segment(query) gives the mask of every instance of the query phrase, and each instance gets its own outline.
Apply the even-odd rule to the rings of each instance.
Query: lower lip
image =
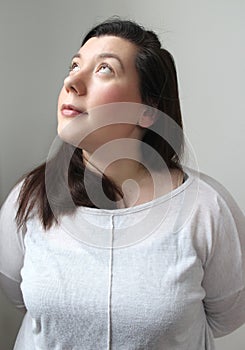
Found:
[[[79,111],[70,109],[63,109],[61,112],[63,116],[70,117],[75,117],[79,115],[86,114]]]

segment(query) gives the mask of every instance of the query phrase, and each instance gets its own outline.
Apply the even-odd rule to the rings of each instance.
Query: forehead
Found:
[[[102,36],[100,37],[93,37],[90,39],[80,48],[79,53],[83,56],[96,56],[103,53],[110,53],[119,55],[122,60],[129,61],[134,61],[137,53],[137,49],[136,45],[125,39],[119,37],[111,36]]]

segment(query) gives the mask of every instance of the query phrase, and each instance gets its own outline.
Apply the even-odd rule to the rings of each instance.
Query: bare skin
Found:
[[[183,182],[183,174],[178,170],[164,171],[160,172],[148,171],[142,164],[140,143],[130,144],[128,150],[124,140],[141,140],[147,127],[151,126],[155,121],[153,116],[147,115],[133,117],[128,124],[109,124],[102,128],[97,128],[98,119],[90,111],[100,106],[119,102],[125,102],[142,104],[139,86],[139,80],[135,65],[135,60],[137,49],[134,44],[122,38],[110,36],[104,36],[96,38],[91,38],[80,49],[73,59],[71,65],[71,70],[65,81],[58,100],[58,134],[67,142],[72,142],[72,132],[68,133],[64,132],[73,117],[81,116],[81,127],[83,131],[94,129],[79,145],[83,150],[84,157],[87,161],[87,166],[92,170],[98,169],[111,179],[123,191],[123,202],[119,205],[129,207],[145,203],[165,194],[178,187]],[[123,148],[125,156],[121,156],[108,164],[108,155],[117,151],[119,155]],[[94,169],[91,163],[95,165]]]

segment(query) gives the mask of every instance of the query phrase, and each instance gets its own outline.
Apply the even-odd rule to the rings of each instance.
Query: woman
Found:
[[[211,178],[182,167],[180,162],[183,145],[182,125],[175,67],[172,57],[161,45],[156,35],[129,21],[112,20],[99,24],[87,34],[78,53],[73,57],[69,74],[60,93],[58,104],[58,134],[64,142],[56,154],[52,154],[47,162],[31,172],[13,189],[2,208],[0,222],[1,232],[0,279],[2,287],[17,306],[27,310],[14,349],[142,349],[182,349],[195,350],[214,349],[213,338],[228,334],[245,323],[245,253],[244,216],[225,189]]]

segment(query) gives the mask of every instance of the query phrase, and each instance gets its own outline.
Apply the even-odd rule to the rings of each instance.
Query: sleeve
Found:
[[[220,337],[230,333],[245,323],[245,217],[244,215],[231,196],[220,184],[215,183],[214,187],[218,194],[217,204],[220,212],[213,218],[214,223],[210,247],[210,251],[204,267],[204,274],[203,285],[206,293],[204,304],[207,320],[212,330],[215,337]]]
[[[2,207],[0,213],[0,286],[3,291],[16,307],[23,308],[24,304],[20,287],[21,281],[21,269],[23,265],[25,249],[24,244],[24,239],[25,229],[18,231],[15,219],[17,208],[17,200],[20,188],[20,183],[11,192]]]

